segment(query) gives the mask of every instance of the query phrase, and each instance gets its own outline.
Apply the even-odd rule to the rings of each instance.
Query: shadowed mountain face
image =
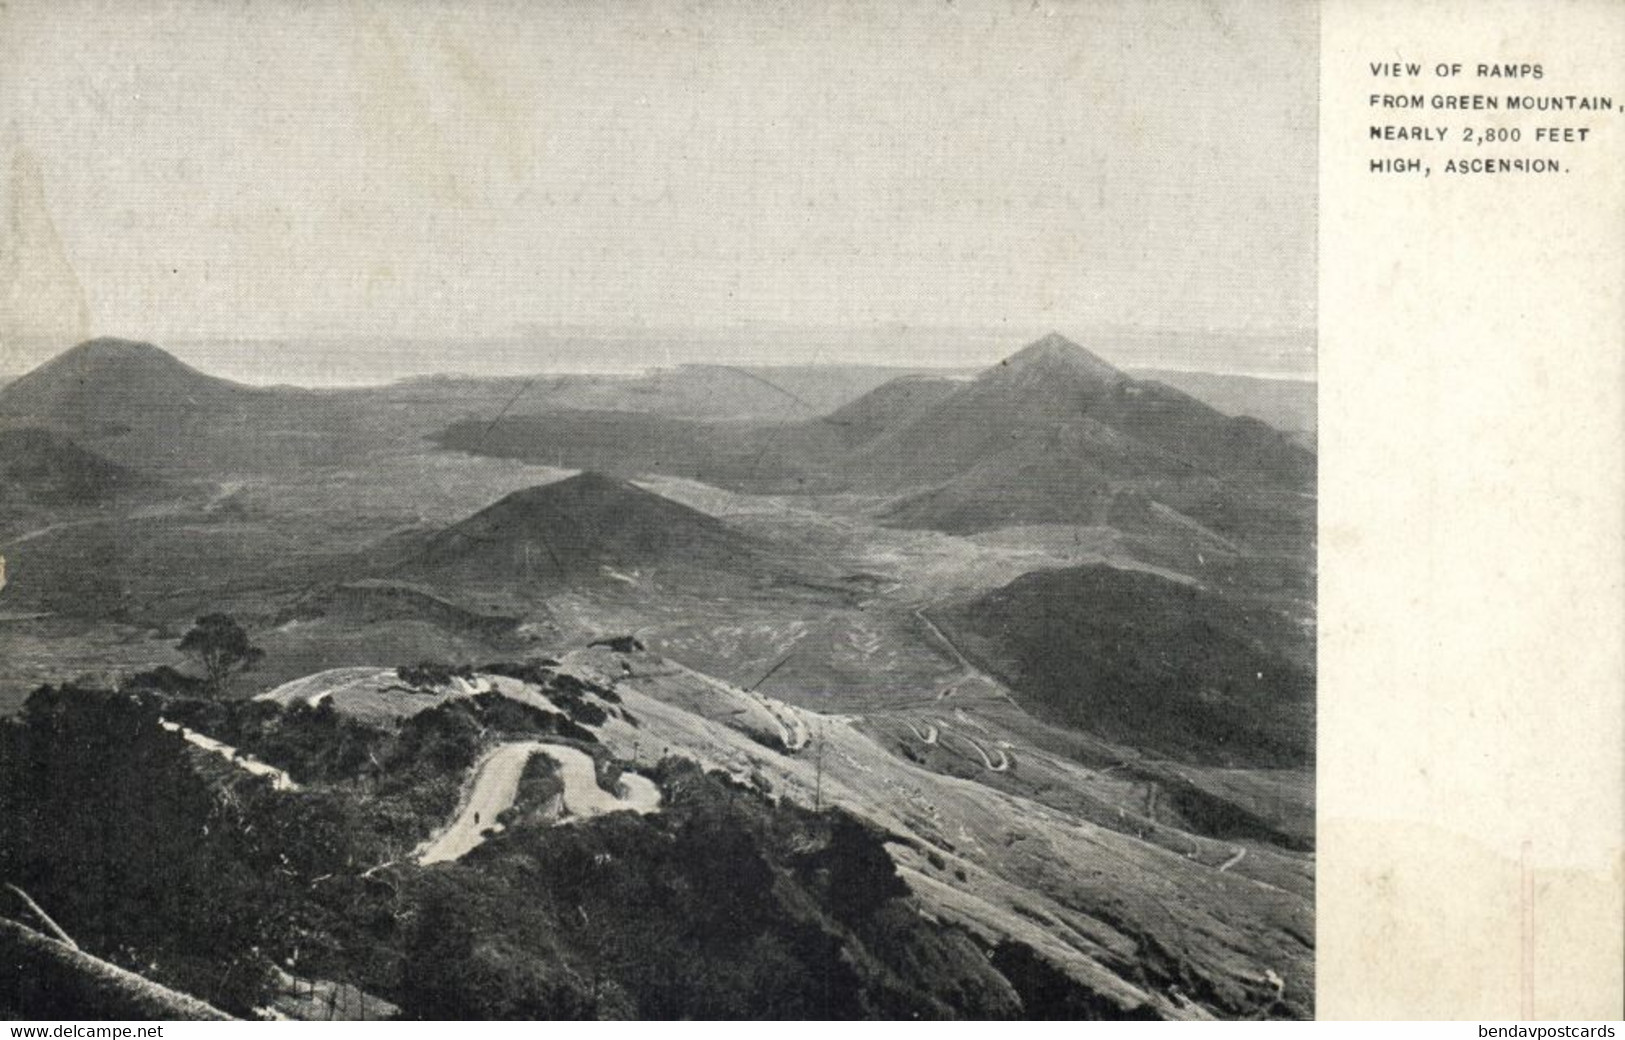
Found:
[[[1171,523],[1273,551],[1302,552],[1312,535],[1315,455],[1259,420],[1228,416],[1163,383],[1135,380],[1078,344],[1052,333],[970,380],[908,377],[890,381],[818,421],[774,424],[676,422],[655,417],[573,412],[454,424],[439,438],[444,446],[480,454],[517,457],[630,474],[661,472],[740,490],[838,492],[898,496],[886,515],[892,525],[967,534],[1012,525],[1053,523],[1095,525],[1138,516],[1150,523],[1123,527],[1136,534],[1159,533]],[[1177,516],[1154,517],[1143,505],[1154,501]]]
[[[1092,416],[1106,408],[1130,380],[1085,349],[1052,334],[984,372],[957,391],[870,441],[853,460],[853,469],[869,476],[918,484],[951,480],[1011,450],[1044,451],[1061,432],[1075,431],[1090,439],[1094,465],[1129,473],[1142,472],[1154,463],[1154,453],[1123,438]]]
[[[624,474],[665,473],[746,490],[849,490],[867,493],[916,492],[923,497],[900,504],[894,522],[963,533],[1009,523],[1086,522],[1100,511],[1101,481],[1161,481],[1165,491],[1151,496],[1182,511],[1194,504],[1221,520],[1242,514],[1245,503],[1217,503],[1210,484],[1195,494],[1168,484],[1197,480],[1294,494],[1313,490],[1314,456],[1257,419],[1231,418],[1162,383],[1135,380],[1069,339],[1051,334],[969,381],[911,376],[892,380],[818,420],[802,420],[790,394],[747,372],[717,369],[733,383],[700,380],[713,371],[677,374],[699,387],[681,400],[715,400],[735,384],[765,398],[756,411],[778,407],[790,421],[716,422],[636,411],[581,410],[598,398],[556,387],[543,414],[455,422],[440,438],[446,447]],[[0,426],[33,426],[65,431],[82,444],[125,464],[254,466],[344,463],[379,440],[380,423],[427,422],[486,404],[459,397],[456,386],[418,385],[446,397],[403,403],[383,391],[337,394],[245,387],[203,374],[149,344],[100,338],[80,345],[0,390]]]
[[[901,487],[926,483],[936,485],[901,497],[886,514],[889,524],[964,534],[1015,525],[1056,523],[1108,526],[1131,533],[1186,540],[1232,540],[1255,550],[1300,554],[1313,535],[1314,455],[1267,425],[1251,418],[1231,418],[1162,383],[1136,381],[1087,350],[1059,336],[1051,334],[862,445],[847,465],[855,479]]]
[[[1007,683],[1026,707],[1043,717],[1187,761],[1230,766],[1302,766],[1312,759],[1314,678],[1312,635],[1283,615],[1151,574],[1089,566],[1029,573],[1006,586],[945,613],[946,623],[966,650]]]
[[[44,505],[90,505],[100,503],[141,483],[136,473],[84,449],[65,437],[47,430],[25,428],[12,430],[0,429],[0,504],[33,503]]]
[[[1210,479],[1293,489],[1313,486],[1314,456],[1257,420],[1230,418],[1161,383],[1135,381],[1092,353],[1056,334],[1025,348],[934,405],[868,442],[853,460],[853,469],[875,479],[940,485],[924,499],[906,503],[898,515],[907,525],[974,531],[996,523],[1086,521],[1098,513],[1104,482]]]
[[[713,517],[603,474],[588,472],[569,479],[516,492],[463,521],[428,538],[418,555],[403,566],[402,571],[461,584],[520,585],[542,587],[630,580],[640,573],[672,570],[735,573],[754,559],[757,550],[752,540]]]
[[[1254,417],[1295,438],[1312,437],[1316,426],[1317,388],[1314,379],[1270,378],[1230,374],[1159,369],[1135,369],[1132,374],[1140,380],[1161,382],[1191,395],[1227,415]]]
[[[927,412],[949,398],[964,384],[960,381],[944,378],[902,377],[888,382],[826,416],[820,422],[838,429],[845,444],[851,447],[859,446]]]

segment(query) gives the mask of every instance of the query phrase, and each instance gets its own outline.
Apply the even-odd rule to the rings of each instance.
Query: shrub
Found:
[[[449,685],[454,677],[472,679],[474,672],[469,665],[453,665],[441,662],[425,660],[413,665],[397,667],[397,676],[406,685],[420,689],[433,689]]]

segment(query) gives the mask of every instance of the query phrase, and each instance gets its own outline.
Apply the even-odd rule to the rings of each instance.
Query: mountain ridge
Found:
[[[1245,511],[1228,501],[1268,501],[1270,509],[1313,487],[1314,455],[1257,419],[1229,417],[1165,383],[1136,380],[1078,344],[1052,333],[983,371],[970,382],[865,441],[850,457],[848,477],[867,485],[908,489],[888,513],[898,526],[968,533],[1010,524],[1056,522],[1097,523],[1112,492],[1133,488],[1207,523],[1209,515],[1239,516]],[[1252,533],[1274,539],[1279,530],[1297,531],[1303,524],[1284,519]]]

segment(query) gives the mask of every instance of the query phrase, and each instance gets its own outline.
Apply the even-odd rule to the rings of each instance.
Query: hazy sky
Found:
[[[1069,332],[1110,325],[1279,332],[1313,327],[1316,17],[1312,3],[1145,0],[1136,3],[674,2],[109,2],[11,0],[0,13],[0,173],[8,213],[0,265],[0,335],[17,344],[86,330],[155,340],[371,335],[421,338],[503,336],[529,325],[651,326],[913,324]]]

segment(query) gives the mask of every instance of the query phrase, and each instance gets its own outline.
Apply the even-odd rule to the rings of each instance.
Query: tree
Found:
[[[249,669],[263,657],[263,650],[252,645],[246,632],[231,616],[217,613],[198,618],[196,624],[178,643],[178,650],[198,660],[205,671],[211,690],[217,695],[223,692],[226,683],[232,673]]]

